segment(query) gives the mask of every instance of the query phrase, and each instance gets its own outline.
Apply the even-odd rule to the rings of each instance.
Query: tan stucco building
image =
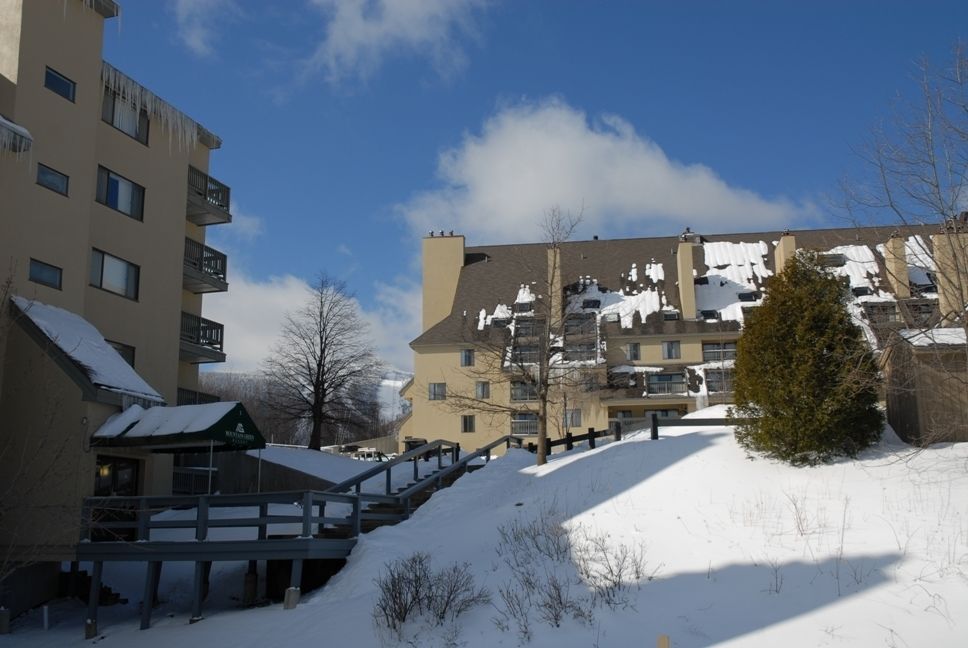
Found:
[[[198,391],[198,364],[224,361],[222,324],[201,318],[203,293],[227,290],[225,255],[205,245],[206,227],[231,222],[229,188],[209,175],[209,154],[222,144],[218,137],[102,59],[102,34],[106,22],[117,18],[119,7],[113,0],[0,0],[0,281],[10,277],[6,294],[65,310],[93,326],[160,398],[147,397],[147,404],[192,404],[211,399]],[[91,435],[112,414],[142,397],[111,384],[92,383],[90,372],[68,350],[57,348],[56,335],[42,335],[28,316],[4,299],[0,347],[0,507],[0,562],[70,560],[77,540],[81,497],[96,494],[168,494],[172,487],[172,455],[90,446]]]
[[[445,438],[474,449],[508,433],[529,435],[537,431],[538,400],[527,376],[543,364],[551,376],[548,421],[550,438],[621,424],[626,427],[644,425],[652,413],[672,418],[711,404],[732,402],[732,364],[746,313],[761,303],[770,279],[800,248],[817,251],[824,265],[850,285],[848,308],[874,348],[886,341],[885,327],[964,326],[954,319],[942,320],[938,305],[946,286],[939,278],[932,250],[951,244],[950,234],[938,234],[938,228],[869,227],[702,236],[688,230],[674,237],[564,242],[557,258],[546,244],[467,247],[463,236],[434,232],[423,240],[423,331],[411,344],[414,354],[414,378],[401,392],[413,405],[400,437]],[[941,299],[964,304],[964,297],[947,292]]]

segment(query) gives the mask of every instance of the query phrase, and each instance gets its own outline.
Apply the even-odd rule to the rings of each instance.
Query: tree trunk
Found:
[[[314,418],[312,424],[311,432],[308,445],[308,449],[320,450],[321,446],[321,442],[322,420]]]
[[[547,428],[547,398],[542,398],[539,402],[538,429],[537,465],[544,465],[547,460],[547,441],[548,437]]]

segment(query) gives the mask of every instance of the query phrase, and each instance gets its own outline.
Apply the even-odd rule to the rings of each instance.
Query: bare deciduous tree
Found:
[[[595,369],[588,360],[580,358],[581,351],[571,348],[567,341],[575,337],[570,330],[574,325],[580,327],[579,314],[566,297],[561,277],[562,245],[570,239],[581,220],[581,213],[574,215],[554,206],[545,213],[542,223],[546,255],[538,255],[521,262],[528,276],[523,276],[522,281],[535,276],[535,281],[522,287],[533,298],[529,312],[516,313],[506,328],[487,327],[484,331],[469,331],[467,341],[473,348],[475,360],[473,366],[465,367],[465,374],[480,381],[508,385],[512,395],[509,402],[478,393],[451,392],[447,394],[446,406],[453,411],[476,411],[492,417],[505,417],[522,412],[535,413],[537,428],[537,465],[545,464],[548,433],[558,425],[567,427],[563,419],[568,415],[568,404],[578,401]],[[597,342],[590,352],[598,358]]]
[[[926,335],[937,326],[968,329],[968,50],[963,42],[954,47],[953,64],[938,71],[927,60],[917,64],[918,93],[914,101],[898,103],[891,118],[875,130],[860,151],[868,172],[864,178],[845,181],[843,188],[847,212],[856,223],[884,222],[885,216],[921,235],[919,239],[907,241],[907,260],[920,256],[925,267],[920,286],[911,281],[910,296],[938,297],[939,312],[931,317],[914,318],[902,311],[903,327],[919,329]],[[954,351],[950,346],[918,351],[920,371],[931,373],[939,391],[950,391],[958,399],[968,392],[968,349]],[[883,327],[879,334],[893,373],[888,385],[888,398],[914,399],[913,349],[903,337],[886,335]],[[951,412],[931,411],[921,423],[923,445],[951,434]],[[889,263],[887,269],[891,282],[908,284],[908,263],[893,266]],[[964,413],[955,417],[956,425],[965,426]]]
[[[269,384],[269,407],[280,416],[291,421],[304,421],[309,427],[308,448],[319,449],[325,440],[331,443],[337,439],[339,426],[360,426],[362,421],[370,421],[375,395],[373,386],[377,383],[382,365],[375,355],[369,342],[367,326],[360,316],[356,301],[348,293],[343,283],[321,275],[312,288],[305,306],[287,315],[280,336],[264,366],[264,372]]]

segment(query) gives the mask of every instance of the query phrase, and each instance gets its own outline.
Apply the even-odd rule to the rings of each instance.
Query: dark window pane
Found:
[[[72,102],[75,100],[75,83],[61,74],[47,67],[45,77],[45,87],[67,99]]]
[[[37,177],[37,183],[56,192],[64,195],[68,195],[69,180],[68,176],[42,164],[38,164]]]
[[[62,279],[62,272],[61,268],[30,258],[29,273],[29,279],[34,282],[60,290]]]

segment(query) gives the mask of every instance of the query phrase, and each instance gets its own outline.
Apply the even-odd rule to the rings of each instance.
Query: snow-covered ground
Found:
[[[506,558],[498,555],[500,528],[544,516],[560,520],[580,548],[591,538],[603,539],[617,556],[623,546],[642,558],[642,576],[615,608],[589,603],[590,588],[573,581],[569,595],[592,613],[581,622],[568,616],[555,628],[531,613],[531,645],[563,647],[654,646],[658,634],[669,634],[673,646],[837,646],[954,647],[968,644],[968,444],[949,444],[914,453],[888,432],[881,444],[859,459],[821,467],[796,469],[761,459],[749,461],[727,427],[664,428],[657,442],[646,436],[555,455],[545,467],[533,467],[533,455],[516,450],[435,495],[407,522],[364,535],[343,571],[291,612],[278,605],[252,610],[231,609],[241,587],[241,572],[216,579],[204,621],[188,626],[188,582],[167,565],[161,594],[168,599],[149,631],[139,631],[135,608],[102,608],[100,646],[212,646],[321,645],[362,647],[398,644],[375,631],[371,614],[378,594],[374,583],[387,562],[421,551],[431,554],[435,567],[468,562],[478,584],[489,588],[495,604],[476,607],[458,620],[456,635],[417,621],[404,629],[411,646],[518,646],[521,640],[512,622],[508,631],[497,628],[502,603],[498,590],[513,579]],[[55,646],[81,645],[83,613],[80,606],[63,604],[53,610],[51,631],[41,631],[39,612],[16,621],[13,635],[0,638],[0,645]],[[535,573],[541,581],[552,571],[575,579],[579,572],[569,563],[551,567],[535,554]],[[706,409],[695,416],[717,416]]]

